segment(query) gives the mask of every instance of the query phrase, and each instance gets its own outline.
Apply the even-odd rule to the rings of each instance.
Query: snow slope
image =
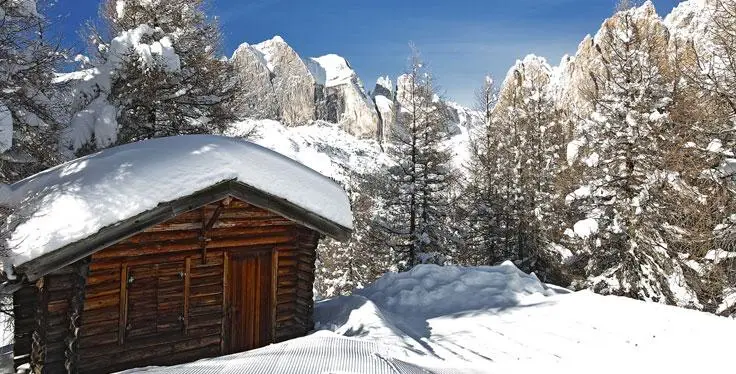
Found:
[[[248,119],[234,124],[225,134],[234,137],[249,137],[251,141],[282,154],[307,166],[337,181],[346,188],[349,188],[351,174],[367,174],[396,164],[376,140],[356,137],[347,132],[341,125],[323,121],[314,121],[306,125],[289,127],[278,121]],[[482,124],[478,113],[449,102],[450,107],[457,111],[458,117],[457,122],[452,125],[456,131],[447,142],[447,146],[452,150],[453,164],[459,168],[463,168],[469,160],[470,154],[469,149],[470,133],[474,127]]]
[[[370,139],[360,139],[346,132],[341,125],[322,121],[315,121],[308,125],[293,127],[288,127],[275,120],[246,120],[233,124],[227,135],[235,137],[249,136],[251,141],[264,147],[268,148],[299,162],[335,180],[346,188],[350,185],[349,180],[352,173],[363,174],[370,173],[377,168],[386,168],[394,162],[382,151],[377,141]]]
[[[421,265],[406,273],[389,273],[373,284],[354,294],[316,303],[315,317],[319,331],[312,335],[248,352],[167,368],[152,368],[132,370],[127,373],[239,373],[245,371],[255,373],[428,373],[560,372],[570,373],[729,372],[732,350],[728,342],[736,332],[736,321],[700,312],[617,297],[596,295],[587,291],[575,293],[539,282],[535,276],[524,274],[508,261],[500,266],[469,268]]]
[[[237,180],[258,189],[289,201],[296,205],[345,227],[352,228],[352,215],[347,195],[339,185],[314,171],[279,154],[252,143],[228,137],[205,135],[188,135],[148,140],[112,148],[68,162],[25,179],[10,186],[12,198],[18,208],[10,218],[11,225],[18,223],[7,241],[11,254],[5,262],[17,265],[91,235],[108,226],[154,208],[160,203],[187,196],[225,180]]]

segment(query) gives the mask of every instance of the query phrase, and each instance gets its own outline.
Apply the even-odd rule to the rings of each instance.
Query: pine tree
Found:
[[[46,29],[48,20],[38,11],[35,0],[18,1],[0,0],[0,184],[16,180],[57,163],[59,159],[57,143],[58,135],[58,106],[50,98],[53,94],[53,72],[63,57],[60,48],[49,39]]]
[[[449,195],[454,176],[449,164],[450,156],[446,147],[448,119],[441,101],[435,93],[432,77],[426,70],[418,54],[414,51],[408,73],[400,77],[398,86],[396,123],[393,129],[393,142],[389,151],[397,162],[396,166],[391,168],[386,190],[387,212],[381,225],[391,237],[389,244],[400,256],[400,262],[403,268],[410,268],[419,263],[428,262],[442,263],[449,259],[453,234],[449,228]]]
[[[103,16],[108,26],[107,34],[93,31],[90,36],[91,44],[99,52],[92,69],[87,71],[92,77],[81,84],[75,94],[75,113],[67,139],[73,150],[102,148],[113,144],[124,143],[150,138],[182,134],[210,133],[223,131],[234,117],[231,106],[235,90],[235,77],[230,64],[216,57],[220,46],[220,36],[217,23],[205,15],[202,0],[108,1],[103,4]],[[112,40],[106,40],[105,34],[113,35]]]

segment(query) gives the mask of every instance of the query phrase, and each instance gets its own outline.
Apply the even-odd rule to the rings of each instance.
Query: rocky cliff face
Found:
[[[268,119],[279,118],[280,106],[275,93],[274,88],[271,82],[272,74],[268,68],[265,60],[260,52],[247,43],[242,43],[234,53],[231,59],[238,73],[239,84],[241,84],[244,93],[240,103],[244,116],[249,118],[260,119]]]
[[[546,85],[552,98],[560,110],[582,117],[589,115],[593,108],[590,99],[595,87],[593,76],[604,77],[606,73],[603,67],[602,60],[610,58],[611,50],[605,47],[611,40],[613,31],[618,23],[625,22],[621,13],[612,16],[603,23],[600,29],[594,36],[588,35],[581,42],[574,56],[565,56],[557,67],[552,67],[532,54],[510,69],[509,75],[500,88],[499,104],[505,101],[504,92],[510,91],[508,85],[517,83],[513,77],[514,71],[522,72],[525,68],[529,76],[528,69],[545,70],[546,74],[536,73],[532,78],[540,85]],[[683,2],[664,20],[657,14],[654,4],[648,1],[628,14],[631,16],[630,20],[636,23],[642,29],[646,29],[651,37],[646,41],[651,47],[653,58],[660,60],[658,64],[662,66],[662,73],[666,74],[667,59],[676,53],[675,49],[683,45],[682,39],[704,34],[706,8],[714,0],[696,0]],[[672,36],[679,35],[678,39]]]
[[[289,125],[305,124],[315,119],[316,108],[315,99],[315,80],[305,64],[297,53],[279,36],[252,46],[262,55],[263,60],[271,74],[271,82],[278,106],[279,119]]]
[[[318,109],[319,119],[340,124],[345,131],[360,138],[378,138],[380,119],[374,104],[364,91],[361,81],[344,58],[334,54],[329,54],[324,56],[309,59],[308,64],[313,75],[316,79],[318,90],[322,90],[323,94],[322,107]]]
[[[378,78],[372,94],[372,98],[380,119],[377,137],[382,141],[388,141],[390,136],[390,130],[395,121],[393,84],[388,76]]]
[[[389,77],[379,78],[371,96],[367,95],[361,81],[346,59],[333,53],[319,57],[303,59],[278,35],[271,39],[254,45],[242,44],[235,52],[230,60],[238,72],[244,92],[241,102],[244,117],[258,119],[276,119],[288,126],[296,126],[309,123],[315,120],[322,120],[338,124],[344,131],[360,138],[388,141],[391,126],[395,123],[395,109],[402,97],[393,94],[395,90]],[[450,118],[461,121],[457,106],[445,105]],[[399,83],[404,81],[399,76]]]

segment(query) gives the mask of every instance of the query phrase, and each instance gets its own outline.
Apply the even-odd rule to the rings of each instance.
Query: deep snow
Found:
[[[307,126],[287,127],[275,120],[252,120],[248,119],[234,124],[226,134],[235,137],[249,136],[252,141],[262,146],[277,152],[301,163],[337,181],[346,188],[350,186],[351,173],[362,174],[370,173],[379,168],[385,168],[394,163],[389,156],[382,151],[378,142],[371,139],[359,139],[343,130],[340,125],[322,121],[316,121]]]
[[[102,228],[149,210],[161,203],[187,196],[225,180],[237,180],[258,189],[289,201],[309,211],[348,228],[352,228],[352,215],[347,195],[337,183],[307,167],[268,149],[246,141],[222,136],[202,135],[190,135],[148,140],[112,148],[68,162],[25,179],[10,186],[11,203],[19,208],[10,218],[10,223],[21,222],[11,233],[7,243],[11,253],[5,264],[18,265],[51,251],[94,234]]]
[[[508,261],[500,266],[470,268],[421,265],[406,273],[390,273],[351,296],[345,296],[317,303],[314,313],[318,331],[312,335],[248,352],[166,368],[133,369],[127,373],[239,373],[245,371],[256,373],[427,373],[562,372],[569,373],[718,372],[728,372],[732,348],[728,342],[736,332],[736,321],[710,314],[619,297],[597,295],[586,291],[576,293],[540,282],[535,276],[524,274]]]

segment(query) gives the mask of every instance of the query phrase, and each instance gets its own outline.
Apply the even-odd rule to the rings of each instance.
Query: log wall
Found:
[[[32,334],[34,329],[36,308],[37,304],[37,289],[35,284],[27,284],[13,294],[14,337],[14,363],[15,367],[29,363],[30,359],[32,339]]]
[[[239,201],[227,199],[180,215],[94,254],[90,261],[82,299],[73,285],[80,280],[78,267],[71,265],[45,277],[36,285],[25,287],[15,294],[16,321],[16,365],[35,360],[34,370],[40,373],[78,372],[83,373],[105,373],[133,367],[174,364],[227,353],[228,312],[227,287],[229,253],[271,248],[275,277],[272,284],[274,298],[271,340],[280,341],[304,335],[313,328],[312,316],[315,249],[320,234],[273,213]],[[76,311],[80,300],[84,300],[80,316]],[[76,347],[77,352],[65,352],[65,346]],[[77,324],[81,326],[77,333],[70,332]]]

